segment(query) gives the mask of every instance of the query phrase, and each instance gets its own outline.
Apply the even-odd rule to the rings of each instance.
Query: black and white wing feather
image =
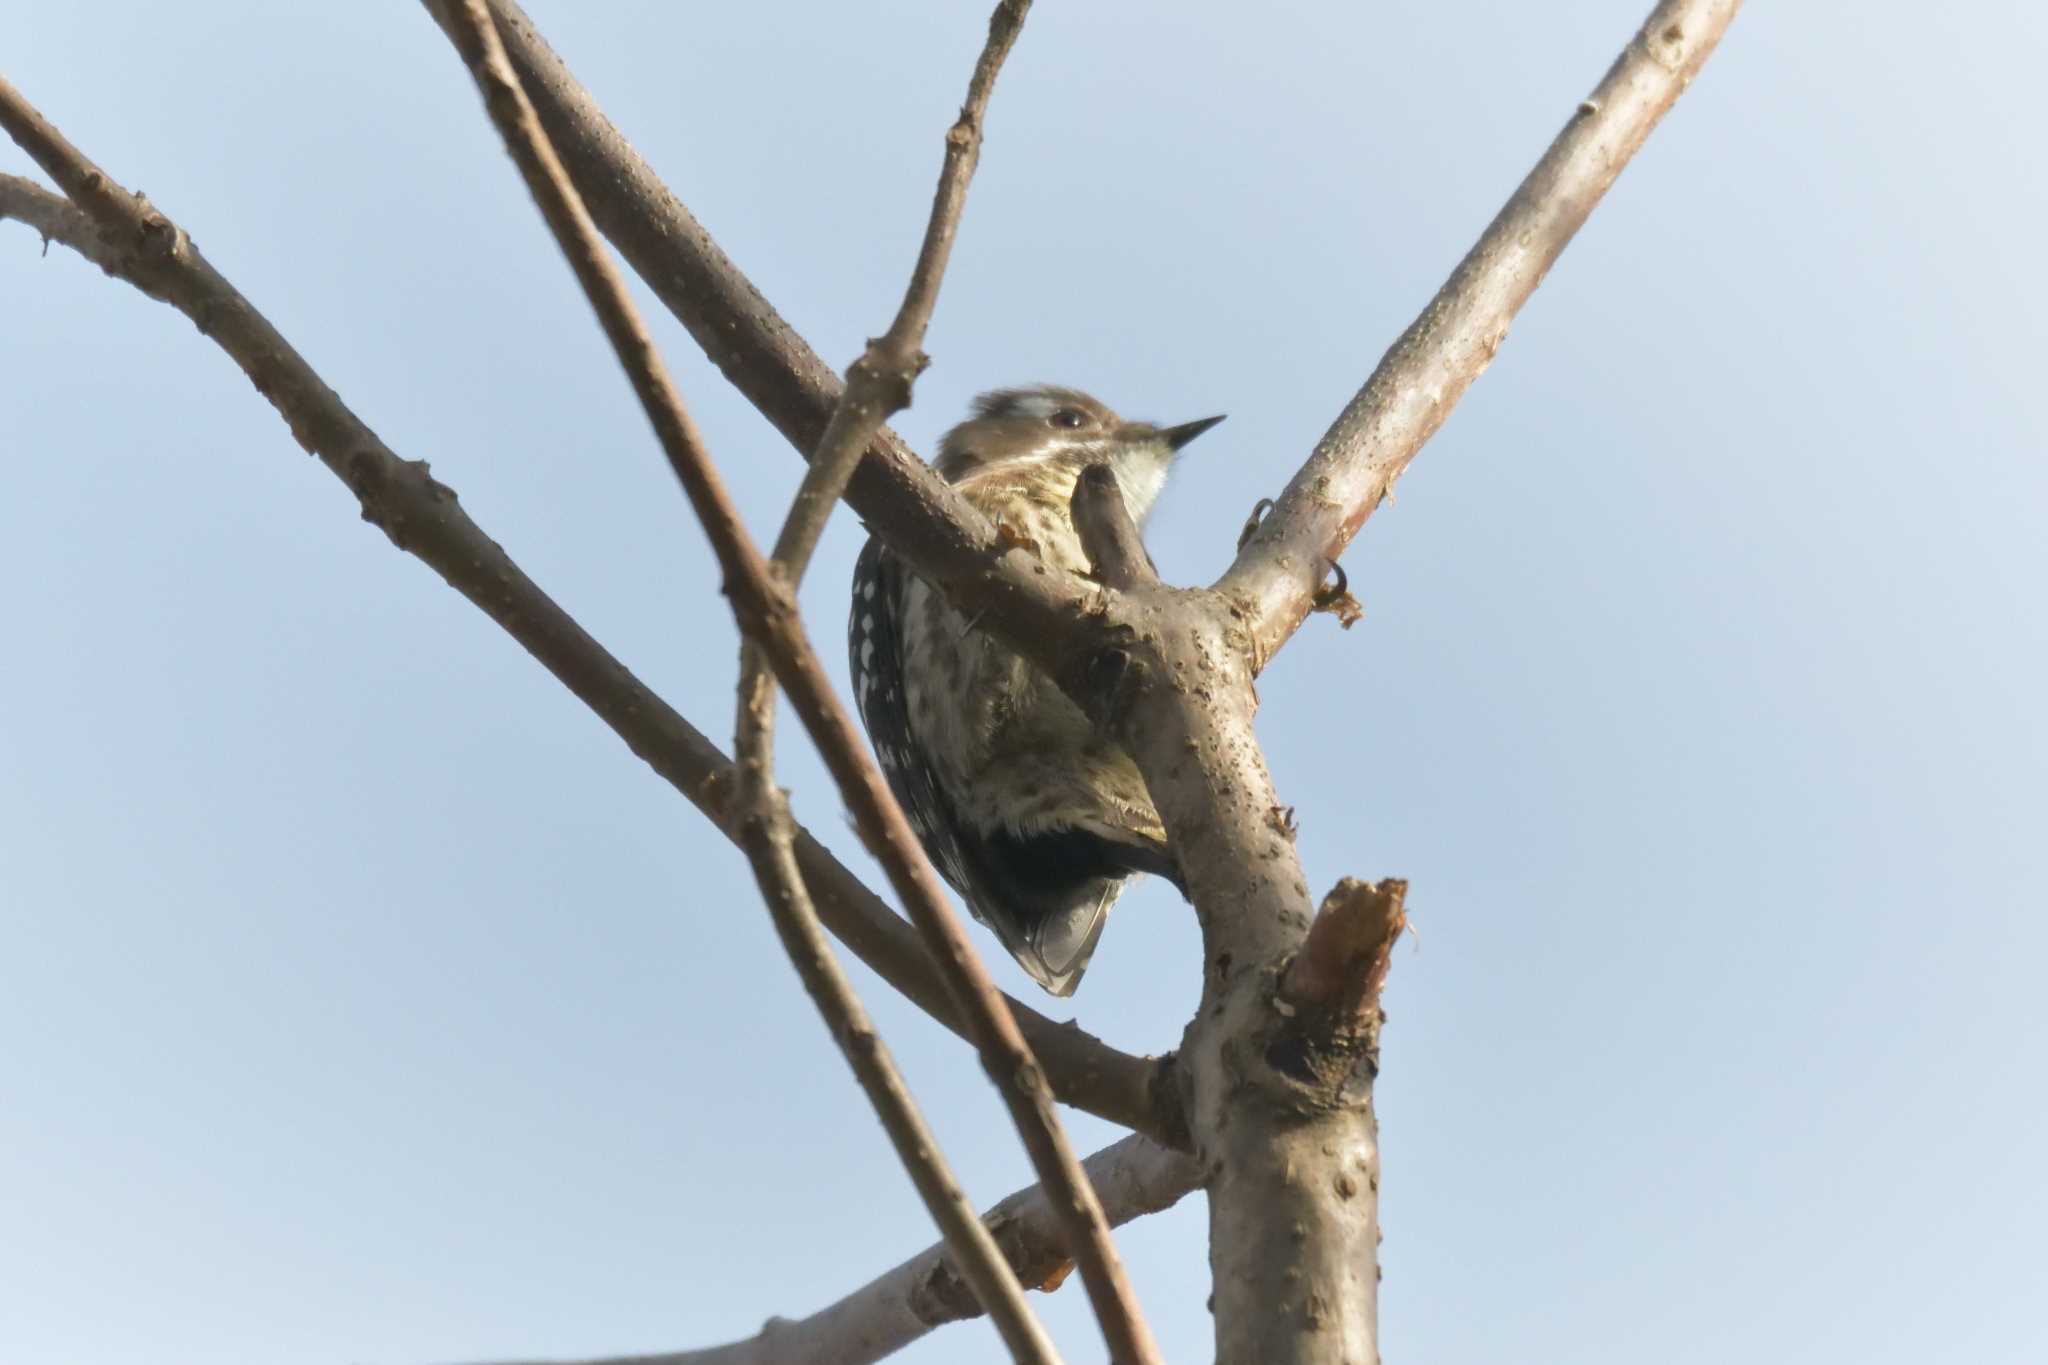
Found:
[[[946,880],[965,896],[973,883],[970,858],[960,828],[912,734],[904,678],[904,644],[901,630],[907,571],[879,540],[870,538],[856,563],[849,626],[850,669],[856,703],[887,782],[931,859]]]
[[[849,627],[850,664],[856,702],[885,777],[934,865],[1033,978],[1054,995],[1070,995],[1086,967],[1111,909],[1131,871],[1157,871],[1176,877],[1166,851],[1141,841],[1119,846],[1078,830],[1057,831],[1022,839],[1004,830],[978,831],[969,825],[941,787],[912,728],[905,681],[904,611],[911,572],[877,540],[870,539],[856,564]]]

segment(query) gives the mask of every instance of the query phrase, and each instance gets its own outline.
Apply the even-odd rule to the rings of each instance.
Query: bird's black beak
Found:
[[[1177,451],[1224,420],[1224,415],[1218,415],[1162,429],[1159,434],[1171,450]]]

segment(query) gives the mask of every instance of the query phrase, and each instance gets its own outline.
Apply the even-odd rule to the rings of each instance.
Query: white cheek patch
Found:
[[[1149,444],[1114,458],[1111,462],[1127,506],[1134,520],[1142,521],[1163,489],[1171,456],[1163,445],[1155,446]]]

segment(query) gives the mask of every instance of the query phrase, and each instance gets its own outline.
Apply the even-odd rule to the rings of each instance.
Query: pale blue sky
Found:
[[[2038,13],[1755,5],[1529,306],[1496,362],[1346,559],[1365,622],[1313,621],[1263,680],[1262,732],[1317,888],[1344,874],[1409,876],[1418,943],[1396,958],[1383,1083],[1386,1354],[1420,1362],[2033,1362],[2047,1358],[2042,993],[2047,665],[2044,441]],[[12,587],[0,692],[0,1361],[388,1364],[677,1348],[815,1309],[934,1235],[779,954],[739,858],[497,629],[369,527],[228,362],[175,314],[13,226],[0,227],[0,574]],[[1150,542],[1169,577],[1213,577],[1255,498],[1274,491],[1609,62],[1644,5],[1082,5],[1045,0],[1008,67],[906,437],[925,450],[980,388],[1049,378],[1160,420],[1229,411],[1154,516]],[[0,67],[112,173],[156,197],[401,453],[424,458],[535,577],[705,730],[729,725],[733,639],[702,540],[456,62],[417,5],[140,4],[10,6]],[[639,146],[825,357],[842,364],[894,308],[985,6],[535,3],[536,18]],[[1187,909],[1153,885],[1120,906],[1073,1010],[1124,1047],[1170,1046],[1196,997],[1198,949]],[[1025,1182],[1025,1160],[965,1050],[863,976],[869,1000],[978,1199]],[[670,325],[670,360],[757,529],[773,525],[800,465]],[[1121,1238],[1172,1359],[1208,1357],[1203,1207],[1195,1199]],[[812,828],[866,870],[813,756],[792,738],[784,775]],[[837,519],[805,600],[835,642],[857,526]],[[983,1325],[952,1327],[901,1358],[926,1363],[999,1358]],[[1072,1362],[1101,1358],[1077,1291],[1043,1301]]]

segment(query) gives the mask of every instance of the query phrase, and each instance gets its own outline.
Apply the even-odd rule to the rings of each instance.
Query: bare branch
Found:
[[[737,268],[609,120],[516,3],[492,0],[491,9],[509,58],[559,157],[570,171],[593,219],[730,382],[805,456],[816,450],[841,388],[839,378]],[[908,467],[921,464],[891,432],[877,440],[879,463]],[[427,11],[446,29],[448,0],[422,0]]]
[[[106,249],[100,242],[92,218],[64,197],[26,179],[0,173],[0,220],[12,219],[34,229],[42,239],[45,255],[52,240],[61,243],[96,263]],[[119,275],[110,257],[102,269],[110,275]]]
[[[1633,154],[1706,61],[1738,9],[1741,0],[1665,0],[1657,8],[1437,294],[1396,342],[1318,444],[1217,586],[1248,607],[1257,659],[1270,659],[1309,612],[1324,567],[1336,559],[1495,354],[1515,316]]]
[[[1112,720],[1147,781],[1202,925],[1206,965],[1204,997],[1180,1049],[1195,1147],[1207,1177],[1218,1359],[1325,1364],[1377,1361],[1377,1130],[1371,1090],[1377,971],[1369,960],[1347,1015],[1342,969],[1319,970],[1377,922],[1361,911],[1389,904],[1340,897],[1305,963],[1302,949],[1312,921],[1289,809],[1280,804],[1256,741],[1252,675],[1299,623],[1341,545],[1385,489],[1389,467],[1351,457],[1353,429],[1342,421],[1276,508],[1252,528],[1236,567],[1212,592],[1143,588],[1116,595],[1104,615],[1123,627],[1140,687]],[[1609,103],[1581,114],[1601,130],[1587,146],[1571,129],[1406,339],[1352,407],[1401,414],[1366,429],[1404,432],[1403,463],[1497,344],[1507,317],[1725,25],[1732,4],[1665,4],[1601,89]],[[1281,990],[1290,961],[1301,966],[1295,989],[1329,986],[1339,1007],[1312,1021]],[[1334,527],[1331,541],[1291,531],[1303,525]]]
[[[1042,1182],[1055,1192],[1075,1245],[1083,1279],[1115,1361],[1156,1362],[1158,1349],[1137,1310],[1098,1199],[1088,1185],[1028,1047],[940,888],[932,868],[824,675],[787,587],[759,554],[721,482],[629,297],[504,57],[483,0],[465,0],[455,17],[458,42],[527,182],[592,304],[722,565],[726,590],[743,630],[763,647],[870,842],[970,1020],[986,1071],[1002,1096]]]
[[[937,1327],[976,1316],[978,1309],[958,1282],[942,1243],[926,1249],[836,1302],[801,1319],[773,1318],[752,1338],[695,1350],[584,1361],[574,1365],[870,1365],[917,1341]],[[1200,1186],[1200,1167],[1194,1159],[1133,1135],[1093,1154],[1082,1163],[1114,1226],[1169,1208]],[[1021,1279],[1044,1292],[1056,1289],[1071,1262],[1059,1223],[1042,1186],[1035,1185],[1008,1196],[982,1216]]]
[[[21,221],[191,319],[244,370],[301,443],[357,495],[364,520],[384,530],[398,548],[417,556],[502,628],[595,713],[618,737],[727,835],[737,839],[728,806],[736,775],[728,758],[592,638],[465,514],[453,490],[431,477],[425,463],[402,460],[329,388],[291,345],[203,256],[183,231],[140,198],[117,189],[102,221],[25,178],[0,174],[0,217]],[[1189,1140],[1167,1063],[1130,1056],[1004,997],[1062,1100],[1177,1147]],[[914,932],[821,844],[799,830],[795,851],[827,926],[877,973],[948,1029],[966,1038],[967,1025]],[[28,129],[41,119],[0,81],[0,126]],[[105,176],[66,143],[54,180]]]
[[[1297,1011],[1332,1012],[1352,1019],[1377,1009],[1377,1000],[1387,971],[1392,945],[1406,926],[1404,907],[1407,883],[1396,878],[1376,883],[1348,877],[1341,879],[1321,904],[1296,957],[1280,981],[1280,998]]]
[[[1160,588],[1120,594],[1134,684],[1107,718],[1143,774],[1202,928],[1205,969],[1202,1000],[1179,1049],[1195,1151],[1206,1173],[1217,1360],[1325,1365],[1376,1360],[1376,1139],[1369,1088],[1305,1083],[1269,1058],[1270,1045],[1289,1019],[1277,1005],[1278,972],[1299,948],[1312,915],[1289,812],[1280,800],[1257,740],[1251,660],[1234,604],[1212,591]]]
[[[781,532],[773,556],[791,591],[799,584],[818,539],[863,450],[888,414],[907,403],[912,382],[924,365],[921,349],[978,154],[983,118],[997,72],[1020,31],[1028,1],[1000,5],[991,18],[988,40],[974,70],[960,118],[948,133],[943,167],[920,252],[906,295],[890,328],[855,362]],[[742,643],[736,752],[749,779],[743,786],[742,807],[751,817],[775,824],[787,820],[785,804],[772,793],[773,708],[765,697],[766,659],[752,641]],[[801,885],[768,893],[806,895]]]
[[[943,1244],[925,1250],[833,1305],[799,1321],[773,1324],[759,1336],[737,1346],[767,1345],[773,1352],[758,1357],[760,1364],[813,1361],[821,1365],[862,1365],[896,1351],[941,1325],[974,1316],[974,1303],[961,1287]],[[1172,1206],[1200,1185],[1200,1168],[1193,1158],[1134,1135],[1093,1154],[1083,1164],[1092,1186],[1100,1193],[1109,1222],[1116,1226]],[[1073,1261],[1060,1218],[1041,1185],[1009,1195],[983,1216],[1023,1282],[1047,1292],[1057,1287]],[[714,1365],[743,1365],[744,1356]]]
[[[987,1308],[1013,1359],[1038,1365],[1058,1365],[1057,1351],[1024,1297],[1023,1287],[954,1175],[933,1132],[925,1122],[889,1052],[834,957],[794,855],[791,823],[783,800],[764,764],[742,759],[743,789],[755,788],[748,814],[742,818],[742,840],[785,950],[851,1066],[906,1169],[956,1257],[975,1301]],[[761,712],[773,706],[768,675],[761,673],[747,702]]]
[[[927,230],[905,298],[891,327],[855,362],[776,543],[771,565],[794,594],[832,511],[872,435],[890,413],[908,404],[912,383],[926,362],[921,349],[979,151],[982,119],[1000,66],[1019,33],[1029,1],[1005,3],[996,10],[959,119],[952,128]],[[739,805],[745,846],[785,946],[834,1032],[851,1041],[865,1014],[829,951],[791,845],[792,826],[785,798],[773,783],[774,700],[768,658],[754,639],[741,643],[735,747],[741,778]],[[1053,1347],[1028,1307],[1016,1276],[1002,1273],[998,1251],[979,1222],[948,1235],[955,1245],[974,1244],[960,1271],[977,1304],[987,1305],[1006,1344],[1018,1359],[1051,1357]],[[925,1130],[887,1053],[876,1039],[869,1049],[848,1053],[886,1124],[892,1115],[908,1115],[898,1147],[906,1163],[931,1167],[918,1177],[942,1191],[956,1219],[972,1215],[942,1159],[935,1137]]]
[[[767,769],[765,752],[741,755],[741,790],[753,799],[742,803],[741,839],[788,954],[879,1117],[900,1160],[1016,1360],[1033,1365],[1056,1365],[1058,1354],[1025,1300],[1021,1286],[969,1202],[828,946],[793,856],[791,826]],[[621,279],[546,138],[507,60],[483,0],[462,0],[450,9],[457,43],[501,136],[597,314],[671,462],[707,528],[716,523],[726,534],[713,533],[728,580],[745,579],[761,599],[780,591],[785,599],[784,620],[797,624],[792,602],[754,549],[716,477],[712,462]],[[756,676],[743,704],[756,715],[744,732],[766,735],[762,718],[773,704],[766,678]]]
[[[0,175],[0,218],[14,218],[198,321],[209,318],[214,340],[245,366],[303,441],[335,440],[336,446],[308,446],[362,497],[364,519],[378,526],[406,528],[393,542],[422,559],[516,639],[727,836],[737,841],[739,828],[728,807],[737,776],[730,759],[588,636],[463,513],[452,489],[426,476],[426,466],[401,460],[328,390],[290,347],[167,220],[154,232],[179,235],[180,249],[166,276],[113,240],[103,240],[93,220],[75,205],[20,177]],[[1004,1000],[1020,1024],[1061,1100],[1175,1147],[1188,1141],[1166,1062],[1131,1057],[1068,1023],[1057,1022],[1006,996]],[[811,835],[795,830],[795,855],[827,927],[887,982],[949,1030],[966,1037],[966,1026],[912,929]]]
[[[1160,579],[1125,503],[1114,471],[1107,465],[1099,464],[1085,468],[1078,480],[1069,505],[1078,535],[1097,579],[1112,590],[1123,591],[1158,585]]]
[[[987,41],[976,63],[960,116],[948,131],[943,165],[919,255],[903,300],[889,328],[853,364],[772,554],[794,584],[799,582],[825,524],[867,446],[886,419],[909,405],[912,383],[928,362],[921,349],[937,297],[981,147],[983,120],[997,74],[1021,30],[1031,0],[1002,0],[991,16]]]
[[[1669,0],[1655,11],[1641,33],[1437,298],[1392,350],[1289,486],[1287,513],[1269,518],[1219,585],[1239,600],[1254,622],[1253,649],[1261,668],[1311,607],[1317,584],[1420,445],[1491,355],[1511,318],[1586,213],[1718,40],[1738,0]],[[494,0],[514,60],[603,229],[736,386],[804,452],[832,411],[835,379],[623,138],[511,0]],[[1088,601],[1087,586],[1009,562],[987,521],[933,479],[890,432],[880,431],[846,495],[871,528],[1014,647],[1071,682],[1054,658]]]
[[[840,380],[737,267],[632,147],[512,0],[489,0],[510,60],[594,221],[726,377],[806,459],[818,451],[841,392]],[[1031,657],[1046,663],[1082,617],[1095,589],[998,536],[992,523],[936,475],[885,426],[877,430],[844,495],[872,531],[970,610],[986,613],[985,626]],[[445,29],[448,0],[421,0]]]
[[[871,438],[890,414],[908,404],[913,381],[927,363],[921,349],[979,152],[982,122],[997,72],[1020,31],[1029,2],[1001,4],[991,18],[988,39],[975,67],[960,117],[948,134],[943,165],[924,239],[903,301],[890,327],[855,361],[776,542],[773,561],[791,592],[798,586],[827,521]],[[808,909],[808,891],[793,860],[786,856],[789,825],[786,804],[772,783],[774,710],[765,653],[750,639],[742,644],[736,746],[743,776],[741,805],[758,841],[783,856],[755,859],[768,898]],[[1019,1295],[1014,1277],[999,1285],[984,1285],[989,1276],[979,1264],[962,1267],[977,1303],[995,1302],[991,1294]],[[778,1328],[771,1350],[785,1359],[795,1344]],[[836,1342],[820,1358],[844,1358],[848,1353],[836,1330],[827,1333]],[[1004,1304],[1006,1315],[1022,1318],[1016,1307]],[[823,958],[822,943],[807,955]],[[1008,1341],[1017,1329],[1006,1326],[1003,1333]]]
[[[1385,1017],[1380,1002],[1395,942],[1408,925],[1403,906],[1408,883],[1393,878],[1377,883],[1346,877],[1323,899],[1300,950],[1281,976],[1275,1008],[1287,1019],[1266,1046],[1266,1060],[1276,1071],[1309,1086],[1340,1093],[1353,1086],[1368,1087],[1378,1070],[1380,1030]]]

